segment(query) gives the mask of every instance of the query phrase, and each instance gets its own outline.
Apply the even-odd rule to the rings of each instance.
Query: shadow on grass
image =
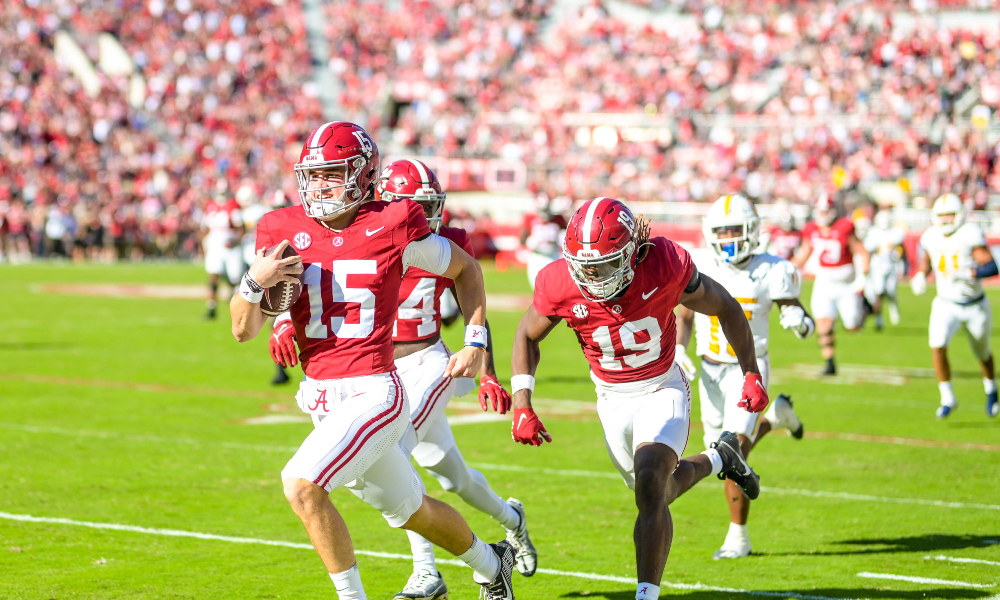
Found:
[[[882,589],[862,588],[826,588],[802,590],[754,590],[752,595],[735,593],[724,591],[696,590],[678,590],[665,587],[661,589],[661,597],[675,597],[690,600],[719,600],[737,598],[764,597],[783,598],[859,598],[913,600],[946,599],[980,599],[989,597],[993,593],[987,591],[950,588],[943,588],[899,591]],[[635,600],[635,590],[610,592],[572,592],[559,596],[563,598],[603,598],[609,600]]]
[[[859,548],[834,551],[776,553],[772,552],[762,553],[773,556],[786,555],[857,555],[914,552],[923,552],[972,548],[983,548],[1000,539],[1000,532],[990,535],[956,535],[938,534],[907,537],[858,539],[838,541],[833,544],[848,546],[853,546]]]

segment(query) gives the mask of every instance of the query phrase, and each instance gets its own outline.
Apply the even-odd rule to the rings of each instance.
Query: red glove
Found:
[[[769,403],[769,401],[766,390],[763,384],[761,375],[753,373],[746,373],[740,401],[739,400],[738,406],[751,413],[759,413],[765,410]]]
[[[513,412],[512,435],[513,440],[527,445],[542,446],[543,440],[552,443],[552,437],[546,430],[540,420],[534,412],[532,408],[515,408]]]
[[[510,410],[512,401],[510,395],[493,376],[483,375],[480,379],[479,395],[478,398],[483,411],[487,411],[491,400],[493,409],[501,414],[505,414]]]
[[[290,320],[284,320],[275,325],[269,343],[269,348],[273,361],[283,367],[292,367],[298,364],[295,333],[294,326]]]

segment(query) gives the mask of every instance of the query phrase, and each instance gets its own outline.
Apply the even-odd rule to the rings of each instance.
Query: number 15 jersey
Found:
[[[536,312],[545,316],[563,318],[574,331],[591,368],[592,376],[605,383],[629,383],[647,380],[665,374],[673,366],[676,331],[676,321],[673,311],[693,273],[694,266],[689,253],[672,241],[658,237],[650,240],[647,256],[636,266],[633,280],[623,295],[615,300],[596,302],[585,298],[569,273],[565,259],[560,259],[542,268],[536,280],[533,303]]]
[[[304,372],[308,377],[316,379],[335,379],[390,372],[394,370],[392,338],[403,272],[403,253],[408,244],[431,234],[421,206],[410,199],[391,203],[372,201],[362,205],[354,222],[343,231],[334,232],[308,216],[300,205],[266,213],[257,226],[256,249],[267,248],[287,239],[303,258],[302,294],[290,310]]]

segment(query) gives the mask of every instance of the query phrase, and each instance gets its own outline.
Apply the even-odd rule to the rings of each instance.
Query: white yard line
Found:
[[[1000,562],[985,560],[960,557],[951,557],[940,555],[935,556],[925,556],[924,558],[928,560],[933,560],[960,563],[966,563],[983,564],[996,566],[1000,566]]]
[[[889,574],[865,572],[857,573],[858,577],[874,579],[880,579],[939,585],[947,585],[963,587],[983,588],[994,587],[995,584],[981,584],[968,582],[908,576]]]
[[[171,537],[178,537],[246,544],[255,544],[307,550],[314,549],[310,544],[266,539],[226,536],[172,529],[150,528],[114,523],[102,523],[50,517],[38,517],[30,515],[0,512],[0,519],[25,522],[67,525],[103,530],[110,530]],[[679,589],[714,591],[756,596],[783,598],[794,598],[802,600],[842,600],[844,599],[788,592],[749,590],[711,586],[699,583],[689,584],[664,582],[663,586]],[[635,585],[635,578],[600,574],[539,568],[536,572],[556,576],[621,583]],[[411,555],[362,550],[355,550],[356,554],[378,558],[404,560],[412,560]],[[466,563],[455,559],[438,559],[439,563],[462,566]]]
[[[110,432],[69,429],[54,427],[0,423],[0,429],[73,436],[91,437],[150,443],[168,443],[206,447],[215,446],[233,449],[293,453],[299,449],[294,446],[287,446],[209,441],[204,441],[188,438],[174,438],[146,435],[117,434]],[[898,498],[836,492],[762,486],[761,491],[782,495],[794,495],[855,501],[919,505],[945,508],[968,509],[1000,510],[1000,505],[934,500],[915,498]],[[487,470],[533,473],[563,477],[579,477],[595,479],[620,480],[620,474],[608,471],[601,471],[541,468],[504,464],[480,463],[469,463],[472,467]]]

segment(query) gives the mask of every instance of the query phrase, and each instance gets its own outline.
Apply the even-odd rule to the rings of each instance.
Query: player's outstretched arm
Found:
[[[450,244],[451,258],[447,268],[442,275],[455,281],[456,299],[465,318],[466,328],[466,345],[451,357],[445,373],[452,377],[474,377],[481,369],[486,351],[486,299],[482,269],[478,262],[453,241],[445,240]],[[470,338],[478,331],[482,332],[478,343]]]
[[[741,400],[738,405],[750,412],[762,412],[769,402],[757,364],[752,330],[740,304],[720,285],[709,277],[701,274],[695,270],[680,299],[680,304],[694,311],[718,318],[723,332],[735,352],[745,377]]]
[[[539,446],[545,441],[551,442],[552,439],[532,409],[531,396],[534,386],[534,374],[540,361],[540,343],[562,319],[555,317],[549,317],[539,314],[532,304],[522,318],[516,330],[512,352],[512,376],[511,381],[514,413],[512,427],[512,437],[517,442]]]
[[[245,342],[257,337],[267,318],[260,309],[260,302],[263,295],[263,290],[269,288],[282,281],[296,284],[303,269],[300,255],[296,255],[283,259],[279,258],[289,244],[288,240],[283,240],[272,255],[264,256],[264,248],[258,249],[256,259],[243,279],[239,292],[233,296],[230,306],[233,336],[240,342]]]
[[[792,331],[801,339],[809,338],[815,330],[815,321],[801,303],[798,297],[789,299],[779,299],[775,300],[775,304],[780,307],[780,324],[784,329],[788,329]]]
[[[990,251],[986,245],[973,247],[972,250],[972,255],[977,265],[978,265],[973,274],[975,278],[986,278],[998,275],[998,267]]]

